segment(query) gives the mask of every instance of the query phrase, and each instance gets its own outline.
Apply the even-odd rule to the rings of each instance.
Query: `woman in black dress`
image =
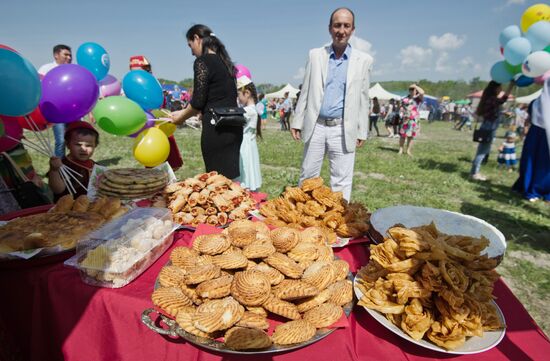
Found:
[[[243,136],[243,131],[242,127],[229,126],[216,128],[212,123],[212,114],[210,109],[217,107],[237,107],[237,93],[234,66],[223,44],[207,26],[198,24],[188,30],[186,36],[189,46],[196,59],[194,63],[194,83],[192,99],[188,107],[181,111],[172,113],[173,124],[180,124],[190,117],[202,113],[201,149],[205,166],[207,172],[216,171],[231,179],[239,177],[239,160],[240,148]]]

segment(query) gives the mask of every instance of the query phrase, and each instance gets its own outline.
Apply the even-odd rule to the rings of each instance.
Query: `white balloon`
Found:
[[[542,75],[550,69],[550,53],[543,51],[537,51],[528,55],[522,65],[522,73],[527,76],[534,78]]]

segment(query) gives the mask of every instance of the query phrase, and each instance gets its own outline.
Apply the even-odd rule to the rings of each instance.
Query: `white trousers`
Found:
[[[330,184],[333,192],[342,191],[344,198],[349,201],[351,195],[355,156],[355,152],[347,152],[345,147],[344,132],[344,128],[343,124],[335,126],[327,126],[317,123],[310,139],[305,145],[302,163],[300,179],[300,184],[306,179],[320,176],[322,165],[326,153],[328,155],[330,174]]]

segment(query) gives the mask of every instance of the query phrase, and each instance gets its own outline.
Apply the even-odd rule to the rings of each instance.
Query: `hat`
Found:
[[[144,56],[140,55],[136,56],[134,56],[130,57],[130,62],[129,66],[130,70],[133,70],[142,69],[145,67],[150,67],[151,65],[149,61]]]
[[[511,130],[507,131],[506,130],[505,137],[505,138],[514,137],[516,137],[516,133],[513,131],[509,131]]]
[[[240,89],[251,83],[252,83],[251,79],[245,75],[243,75],[237,79],[237,89]]]
[[[87,129],[96,133],[96,137],[99,137],[99,134],[95,128],[89,123],[85,121],[76,121],[67,124],[64,135],[65,141],[67,144],[68,142],[68,137],[70,133],[71,132],[77,129]]]

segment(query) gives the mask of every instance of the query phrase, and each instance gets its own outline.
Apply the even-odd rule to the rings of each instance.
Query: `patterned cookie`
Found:
[[[238,272],[234,278],[231,287],[231,295],[242,304],[248,306],[259,306],[269,297],[271,289],[271,284],[266,274],[259,271],[252,270],[248,271]]]
[[[200,330],[204,332],[210,333],[215,331],[228,329],[242,318],[244,311],[244,307],[231,297],[227,297],[219,300],[213,300],[198,307],[195,314],[193,314],[193,325]]]
[[[222,234],[207,234],[205,235],[201,235],[195,238],[193,242],[193,249],[203,254],[212,255],[216,255],[221,253],[228,249],[232,245],[228,237]]]
[[[343,313],[342,307],[331,303],[324,303],[304,313],[303,318],[311,324],[317,328],[322,328],[327,327],[333,324],[340,319]]]
[[[353,300],[353,286],[350,280],[344,279],[346,280],[341,280],[329,286],[327,290],[331,291],[331,298],[327,301],[337,305],[342,306]]]
[[[233,279],[233,275],[222,275],[221,277],[210,280],[203,282],[197,286],[196,291],[197,295],[203,298],[211,298],[209,299],[222,298],[227,296],[230,294],[230,290]]]
[[[333,269],[332,262],[320,261],[316,261],[306,269],[303,274],[302,279],[305,282],[316,287],[316,288],[320,290],[324,289],[333,282],[334,278],[334,273]]]
[[[290,250],[286,255],[297,262],[308,261],[315,261],[318,256],[317,246],[316,248],[315,244],[302,242],[297,244],[297,246]]]
[[[327,245],[317,245],[318,255],[317,261],[333,261],[334,257],[334,253],[333,252],[332,247],[331,247]]]
[[[161,270],[158,277],[160,282],[161,286],[166,287],[178,286],[184,279],[186,272],[185,270],[179,267],[175,266],[164,266]]]
[[[271,231],[270,234],[274,246],[278,252],[285,253],[289,251],[297,245],[300,240],[300,233],[298,230],[288,227],[281,227]]]
[[[178,287],[160,287],[154,291],[151,297],[153,304],[160,308],[172,316],[176,317],[180,311],[193,311],[193,302],[187,297],[183,293]]]
[[[241,318],[236,324],[236,326],[247,327],[262,329],[269,329],[269,323],[266,317],[249,311],[245,311],[245,312]]]
[[[213,263],[221,268],[226,270],[237,269],[246,267],[248,263],[248,259],[240,252],[232,252],[230,253],[213,256],[212,261]]]
[[[193,267],[196,263],[196,260],[199,255],[197,251],[187,247],[175,247],[172,251],[170,255],[170,259],[172,263],[176,266],[183,268]]]
[[[256,242],[251,244],[244,247],[243,252],[244,256],[250,259],[265,258],[272,254],[276,251],[274,246],[269,242],[264,242],[262,243]]]
[[[285,277],[281,272],[263,262],[261,262],[253,269],[262,272],[264,272],[267,276],[271,284],[272,285],[276,285],[283,281]]]
[[[273,294],[277,297],[283,300],[295,300],[315,296],[319,294],[319,289],[305,282],[299,280],[295,280],[285,279],[278,285],[273,288]]]
[[[264,259],[265,262],[278,270],[288,277],[296,279],[301,277],[303,273],[303,269],[293,260],[284,254],[277,252]]]
[[[315,335],[316,331],[316,327],[312,325],[308,322],[304,320],[294,320],[277,326],[272,336],[272,339],[275,344],[286,345],[299,343],[307,341]]]
[[[237,327],[233,327],[226,332],[224,338],[226,346],[231,349],[238,350],[247,350],[264,349],[269,347],[273,344],[271,338],[263,331],[257,328]]]
[[[194,313],[181,312],[176,318],[176,321],[181,328],[185,331],[196,336],[207,338],[211,338],[213,336],[196,328],[193,324],[193,317]]]
[[[185,280],[178,285],[182,292],[196,305],[200,305],[202,302],[201,298],[197,295],[196,290],[197,289],[193,287],[195,286],[189,286],[185,284]]]
[[[325,289],[316,296],[300,300],[296,304],[299,312],[302,313],[322,304],[329,300],[332,294],[331,290]]]
[[[192,268],[188,268],[188,272],[185,277],[184,282],[186,285],[193,284],[198,284],[203,282],[209,280],[216,278],[220,275],[221,268],[218,266],[210,264],[204,265],[197,265]]]
[[[278,315],[294,320],[302,318],[296,306],[292,303],[282,300],[278,298],[274,295],[270,294],[268,298],[262,306],[267,310]]]
[[[300,232],[300,237],[302,242],[317,244],[323,245],[327,243],[327,239],[325,233],[318,227],[309,227]]]
[[[332,262],[332,263],[334,274],[334,280],[337,281],[346,279],[348,275],[349,271],[349,265],[346,261],[342,260],[336,260]]]
[[[228,227],[227,231],[230,237],[232,244],[237,247],[244,247],[250,244],[256,240],[256,235],[257,231],[253,224],[249,226],[244,226]]]
[[[267,318],[268,314],[266,310],[261,306],[246,306],[246,310],[250,312],[263,317],[263,318]]]

